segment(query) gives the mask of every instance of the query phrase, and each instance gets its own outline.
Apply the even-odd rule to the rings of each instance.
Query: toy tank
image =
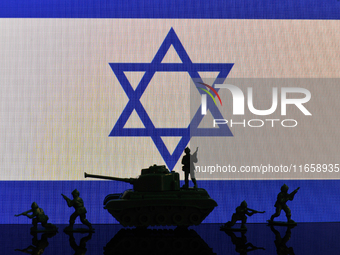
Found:
[[[104,200],[104,208],[121,224],[125,227],[130,226],[140,227],[155,226],[183,226],[198,225],[207,217],[217,204],[209,195],[206,190],[201,188],[195,189],[180,189],[179,174],[173,171],[171,172],[164,166],[159,166],[155,165],[141,171],[141,175],[137,178],[120,178],[105,176],[93,175],[85,173],[85,178],[89,177],[127,182],[133,185],[133,189],[126,190],[122,193],[108,195]]]

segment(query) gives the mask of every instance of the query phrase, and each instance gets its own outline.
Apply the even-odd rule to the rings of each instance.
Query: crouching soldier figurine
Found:
[[[22,215],[26,216],[32,220],[33,228],[32,226],[31,231],[36,232],[36,231],[41,232],[57,232],[57,230],[58,230],[56,226],[50,223],[47,223],[48,219],[49,219],[47,215],[45,215],[44,211],[40,208],[38,206],[36,202],[33,202],[31,206],[31,210],[29,210],[20,214],[14,216],[16,216],[17,217]],[[44,230],[38,230],[37,225],[40,221],[41,225],[46,229]],[[33,213],[29,215],[28,213]]]
[[[222,230],[247,230],[246,226],[245,225],[247,218],[247,216],[245,215],[251,216],[256,213],[265,213],[265,211],[258,211],[248,208],[247,209],[247,205],[246,201],[244,201],[236,208],[236,212],[232,215],[232,219],[219,228]],[[241,227],[240,229],[232,228],[231,227],[235,225],[236,221],[239,221],[237,220],[241,220]]]
[[[74,207],[75,211],[70,217],[69,224],[70,225],[63,230],[66,231],[74,231],[72,232],[81,231],[81,232],[86,231],[83,229],[73,229],[73,226],[75,222],[75,220],[78,216],[80,217],[80,221],[85,225],[89,227],[89,231],[94,231],[91,224],[86,218],[86,214],[87,212],[83,202],[82,198],[79,197],[80,193],[76,188],[72,193],[73,197],[73,200],[69,199],[69,198],[62,194],[63,198],[66,200],[69,207]]]

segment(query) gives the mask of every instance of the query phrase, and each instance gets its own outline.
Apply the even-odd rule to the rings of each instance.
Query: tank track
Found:
[[[121,210],[114,210],[110,209],[109,211],[114,218],[121,224],[125,227],[136,227],[159,226],[184,226],[199,225],[209,214],[214,208],[208,208],[200,209],[196,207],[190,206],[173,206],[148,206],[132,208]]]

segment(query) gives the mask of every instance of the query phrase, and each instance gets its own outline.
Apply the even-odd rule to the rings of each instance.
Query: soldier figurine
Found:
[[[40,230],[41,232],[50,231],[55,232],[58,230],[56,226],[50,223],[47,223],[48,219],[49,219],[47,215],[45,215],[44,211],[40,208],[38,206],[36,202],[33,202],[31,206],[32,209],[17,215],[14,215],[17,217],[22,215],[26,216],[32,220],[33,228],[32,226],[31,231],[38,231],[37,226],[37,225],[40,221],[41,225],[46,229],[44,230]],[[28,213],[33,213],[29,215]]]
[[[187,147],[185,150],[186,155],[183,156],[182,161],[183,166],[182,167],[183,172],[184,170],[185,176],[185,184],[183,187],[187,189],[188,187],[189,189],[189,180],[188,178],[190,172],[191,179],[194,184],[194,188],[197,189],[197,183],[195,177],[195,169],[194,162],[195,164],[198,160],[197,158],[198,146],[197,148],[193,155],[190,155],[190,149]]]
[[[222,226],[221,225],[221,230],[234,230],[231,227],[235,225],[236,221],[241,220],[241,228],[238,230],[247,230],[246,226],[245,225],[247,218],[247,216],[245,215],[251,216],[256,213],[265,213],[265,211],[258,211],[248,208],[247,209],[247,205],[246,201],[243,201],[236,209],[236,213],[233,214],[232,217],[231,221],[229,221]]]
[[[281,188],[281,192],[278,194],[277,199],[277,200],[274,206],[276,207],[276,211],[271,217],[269,221],[268,219],[269,224],[275,224],[274,219],[274,218],[279,216],[281,212],[281,210],[284,210],[286,214],[287,219],[287,223],[285,224],[290,224],[294,225],[297,223],[291,219],[291,211],[287,205],[286,204],[287,201],[290,200],[292,201],[293,200],[295,195],[299,189],[301,187],[299,187],[289,194],[288,191],[289,188],[288,187],[285,183]]]
[[[74,207],[75,211],[70,217],[69,224],[69,226],[65,228],[65,231],[78,231],[80,230],[85,231],[82,229],[74,230],[73,227],[75,220],[79,215],[81,221],[84,225],[88,226],[90,231],[91,231],[95,230],[92,227],[91,223],[86,219],[86,214],[87,212],[83,202],[82,198],[79,197],[80,193],[76,188],[72,193],[73,197],[73,200],[69,199],[69,198],[62,194],[63,198],[66,200],[69,207]]]

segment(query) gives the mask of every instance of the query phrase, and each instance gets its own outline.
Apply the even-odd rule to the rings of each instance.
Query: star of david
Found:
[[[140,99],[150,82],[156,72],[187,72],[195,84],[202,81],[198,72],[219,72],[214,84],[218,81],[219,83],[223,83],[234,64],[226,63],[218,63],[214,64],[208,63],[193,63],[172,27],[154,57],[151,63],[109,63],[109,64],[125,92],[129,99],[127,104],[112,130],[109,136],[140,137],[151,137],[154,143],[164,160],[170,170],[172,170],[181,156],[185,148],[193,136],[233,136],[227,125],[220,125],[219,128],[197,128],[204,117],[201,113],[200,105],[187,128],[156,128],[140,101]],[[134,110],[136,111],[145,128],[123,128]],[[171,45],[176,51],[182,63],[161,63]],[[145,72],[135,90],[132,87],[124,72],[141,72]],[[182,137],[172,154],[170,154],[161,137]],[[215,119],[224,119],[216,105],[210,100],[207,101],[207,107]],[[197,90],[200,94],[205,93],[198,89]]]

